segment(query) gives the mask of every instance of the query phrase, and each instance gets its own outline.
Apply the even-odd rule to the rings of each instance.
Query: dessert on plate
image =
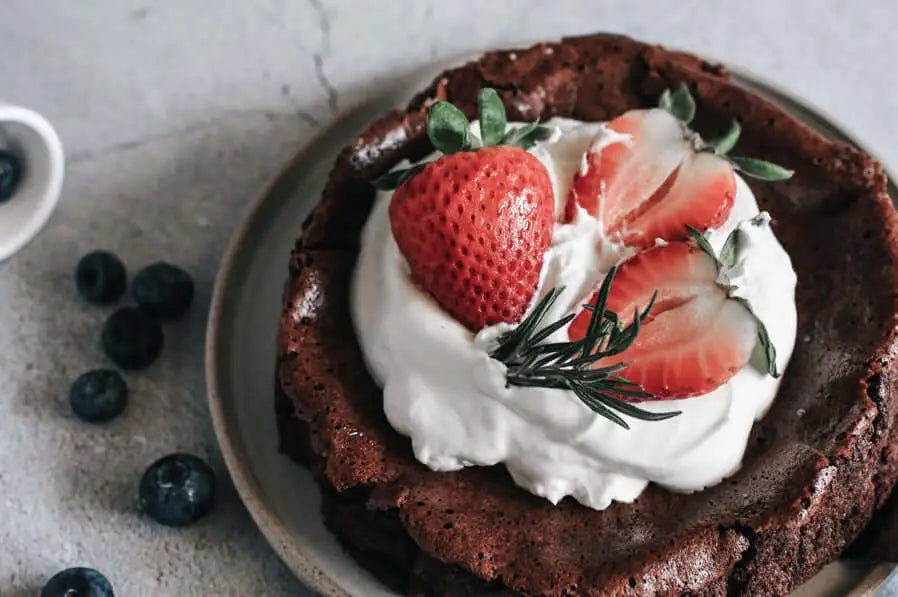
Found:
[[[826,140],[762,97],[737,85],[722,66],[619,36],[601,34],[484,55],[477,61],[443,73],[408,105],[372,124],[341,153],[293,251],[278,340],[277,410],[282,450],[312,469],[322,491],[324,520],[358,561],[399,592],[420,595],[519,594],[784,594],[841,553],[885,501],[898,474],[894,432],[898,223],[880,166],[851,145]]]

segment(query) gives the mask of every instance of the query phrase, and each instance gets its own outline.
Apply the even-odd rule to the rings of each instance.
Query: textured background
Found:
[[[402,73],[464,52],[560,35],[609,30],[704,53],[760,73],[812,101],[856,133],[887,164],[898,164],[898,122],[894,103],[898,80],[891,37],[898,15],[898,3],[760,0],[742,3],[691,0],[675,2],[602,1],[524,2],[257,0],[3,0],[0,21],[0,98],[40,110],[57,126],[67,150],[67,175],[60,207],[43,233],[14,258],[0,265],[0,596],[30,597],[54,571],[73,565],[92,565],[106,572],[122,596],[297,595],[304,591],[270,551],[227,482],[213,515],[187,530],[168,530],[147,522],[135,513],[135,484],[148,462],[173,450],[190,450],[208,458],[224,478],[206,406],[201,362],[205,313],[219,258],[249,201],[279,166],[335,115],[365,100]],[[122,417],[103,427],[83,425],[71,416],[66,401],[67,386],[81,371],[104,364],[97,337],[107,310],[84,306],[75,297],[71,273],[78,255],[100,246],[120,253],[132,271],[157,259],[171,259],[195,273],[198,285],[197,304],[186,320],[167,326],[164,356],[148,371],[128,376],[133,399]]]

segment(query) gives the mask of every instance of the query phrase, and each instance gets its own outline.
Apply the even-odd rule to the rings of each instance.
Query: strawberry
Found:
[[[709,250],[686,242],[674,242],[644,251],[623,263],[617,271],[607,299],[607,308],[624,318],[649,304],[656,290],[657,297],[634,342],[620,354],[600,360],[594,365],[599,368],[618,361],[628,364],[617,375],[640,385],[657,399],[685,398],[706,393],[723,384],[748,363],[759,336],[759,323],[746,305],[728,296],[726,287],[718,283],[718,263]],[[571,323],[568,333],[571,340],[577,340],[586,334],[591,313],[584,309]]]
[[[497,94],[491,90],[481,92],[480,126],[483,140],[469,141],[468,121],[461,112],[446,102],[438,102],[431,107],[428,117],[428,134],[435,147],[447,154],[423,166],[388,174],[379,186],[398,184],[390,203],[389,214],[393,236],[408,265],[412,278],[457,320],[473,331],[502,322],[514,323],[522,318],[537,289],[544,255],[550,245],[554,218],[554,195],[548,171],[538,159],[523,148],[546,136],[546,130],[530,125],[506,133],[505,113]]]
[[[662,94],[658,110],[630,111],[607,125],[614,131],[627,136],[589,151],[566,204],[566,218],[573,219],[579,206],[596,217],[608,233],[643,251],[608,272],[591,301],[580,313],[570,313],[551,323],[543,321],[564,288],[551,288],[516,327],[500,335],[490,356],[505,365],[507,385],[565,390],[593,412],[627,429],[626,417],[658,422],[679,415],[679,411],[646,410],[630,403],[643,400],[684,398],[706,393],[723,384],[750,361],[774,378],[780,376],[775,348],[763,322],[756,315],[747,299],[734,292],[731,277],[740,270],[741,225],[726,240],[718,256],[700,230],[723,223],[731,210],[735,193],[735,170],[762,181],[787,180],[793,171],[761,159],[729,156],[742,130],[735,120],[723,135],[706,143],[685,127],[694,117],[696,105],[686,85]],[[764,212],[749,221],[756,226],[769,226],[770,217]],[[558,342],[554,335],[567,327],[569,342]],[[676,241],[691,237],[692,242],[671,242],[654,247],[657,238]]]
[[[728,160],[712,151],[697,151],[701,146],[701,140],[670,112],[662,109],[631,110],[607,124],[612,131],[626,136],[587,152],[584,168],[575,175],[566,208],[567,219],[572,218],[578,205],[600,220],[607,234],[629,246],[644,248],[652,246],[657,238],[668,240],[682,240],[687,238],[686,225],[702,231],[720,226],[728,216],[735,199],[735,181],[734,168]]]

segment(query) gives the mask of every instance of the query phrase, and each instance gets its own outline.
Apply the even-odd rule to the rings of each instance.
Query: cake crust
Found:
[[[898,447],[895,442],[898,287],[898,222],[880,166],[851,145],[828,141],[768,101],[735,84],[722,66],[616,35],[598,34],[511,51],[490,52],[475,62],[444,72],[403,111],[393,111],[370,126],[337,159],[319,203],[306,222],[291,258],[278,339],[277,408],[282,450],[312,469],[323,491],[325,520],[356,558],[401,592],[423,595],[518,594],[548,595],[725,594],[785,594],[839,554],[884,502],[898,475]],[[789,182],[750,184],[761,208],[772,213],[776,234],[791,257],[797,274],[798,342],[771,412],[753,427],[742,470],[719,485],[691,495],[674,494],[652,485],[634,502],[595,512],[568,499],[555,506],[516,487],[501,466],[446,473],[432,472],[415,460],[408,440],[393,431],[383,414],[380,391],[368,373],[349,317],[349,287],[361,230],[376,194],[369,182],[403,159],[418,160],[431,150],[423,128],[427,109],[435,100],[449,100],[474,118],[478,89],[488,85],[499,90],[511,120],[532,120],[560,116],[595,121],[654,104],[661,91],[684,81],[700,105],[695,128],[708,137],[738,117],[744,130],[738,150],[796,169]]]

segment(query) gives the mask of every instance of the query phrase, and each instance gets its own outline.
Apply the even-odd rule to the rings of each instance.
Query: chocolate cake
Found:
[[[614,35],[600,34],[487,54],[475,62],[443,73],[403,111],[392,112],[366,129],[337,159],[318,206],[306,222],[291,259],[278,340],[277,408],[282,450],[313,470],[324,495],[324,520],[354,557],[397,590],[412,595],[785,594],[843,551],[887,499],[898,474],[898,445],[895,440],[898,381],[895,326],[898,309],[898,218],[886,191],[886,178],[879,165],[852,146],[823,138],[773,104],[734,83],[725,68],[688,55]],[[477,94],[484,85],[499,90],[512,120],[531,121],[560,115],[587,121],[606,120],[630,109],[654,105],[661,90],[686,82],[699,104],[697,130],[708,136],[720,132],[733,117],[744,127],[739,150],[795,168],[795,177],[786,183],[751,185],[760,207],[773,215],[777,235],[791,257],[797,274],[798,342],[771,412],[753,427],[742,469],[719,485],[695,494],[675,494],[651,485],[635,502],[593,511],[569,499],[556,506],[517,487],[501,466],[435,473],[414,460],[409,440],[392,430],[382,411],[380,390],[367,372],[349,317],[349,284],[362,229],[376,192],[369,182],[404,159],[418,160],[431,151],[424,129],[426,110],[437,99],[449,100],[474,118]]]

